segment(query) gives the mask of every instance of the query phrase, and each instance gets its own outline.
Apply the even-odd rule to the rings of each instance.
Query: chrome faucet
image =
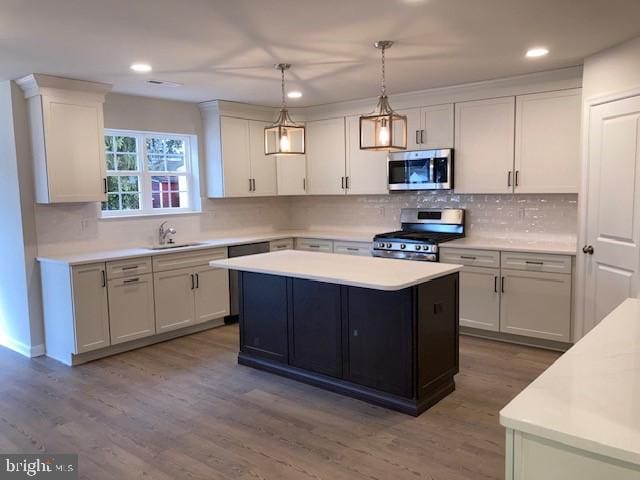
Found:
[[[170,244],[174,242],[171,237],[167,242],[167,236],[176,234],[175,228],[171,227],[165,229],[164,226],[167,222],[165,220],[160,226],[158,232],[158,241],[159,245],[165,245],[165,243],[170,243]]]

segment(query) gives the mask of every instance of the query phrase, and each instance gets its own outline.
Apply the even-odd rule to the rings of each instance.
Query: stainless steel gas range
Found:
[[[401,230],[397,231],[379,234],[374,237],[373,256],[435,262],[439,261],[439,244],[450,240],[465,237],[465,226],[464,221],[465,213],[463,209],[408,209],[401,210]]]

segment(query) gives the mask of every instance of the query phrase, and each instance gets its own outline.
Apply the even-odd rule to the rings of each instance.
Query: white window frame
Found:
[[[140,209],[134,210],[101,210],[101,218],[151,216],[191,213],[200,212],[198,172],[197,136],[186,134],[178,134],[163,132],[128,130],[122,129],[104,129],[104,136],[127,136],[136,138],[136,154],[138,158],[138,171],[106,171],[107,176],[139,176]],[[149,137],[164,139],[178,139],[183,140],[185,147],[185,172],[153,171],[148,169],[147,160],[147,150],[146,139]],[[189,206],[177,208],[152,208],[152,180],[153,176],[171,176],[186,177]]]

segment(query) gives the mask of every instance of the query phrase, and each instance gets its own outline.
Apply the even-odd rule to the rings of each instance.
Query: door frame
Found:
[[[585,310],[586,264],[586,259],[581,249],[587,243],[589,178],[589,140],[591,108],[604,104],[627,99],[633,97],[640,96],[640,86],[632,89],[598,95],[583,99],[582,112],[580,166],[581,170],[578,200],[578,239],[576,255],[576,282],[574,304],[574,326],[572,333],[574,343],[585,335],[585,323],[584,314]]]

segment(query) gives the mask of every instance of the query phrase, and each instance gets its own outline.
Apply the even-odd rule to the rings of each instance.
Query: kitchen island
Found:
[[[506,406],[500,413],[500,422],[506,429],[506,480],[561,479],[598,480],[603,479],[640,480],[640,300],[630,298],[622,303]]]
[[[240,364],[267,371],[412,415],[418,415],[454,390],[454,376],[458,371],[458,272],[462,266],[289,250],[213,261],[210,266],[240,271]]]

